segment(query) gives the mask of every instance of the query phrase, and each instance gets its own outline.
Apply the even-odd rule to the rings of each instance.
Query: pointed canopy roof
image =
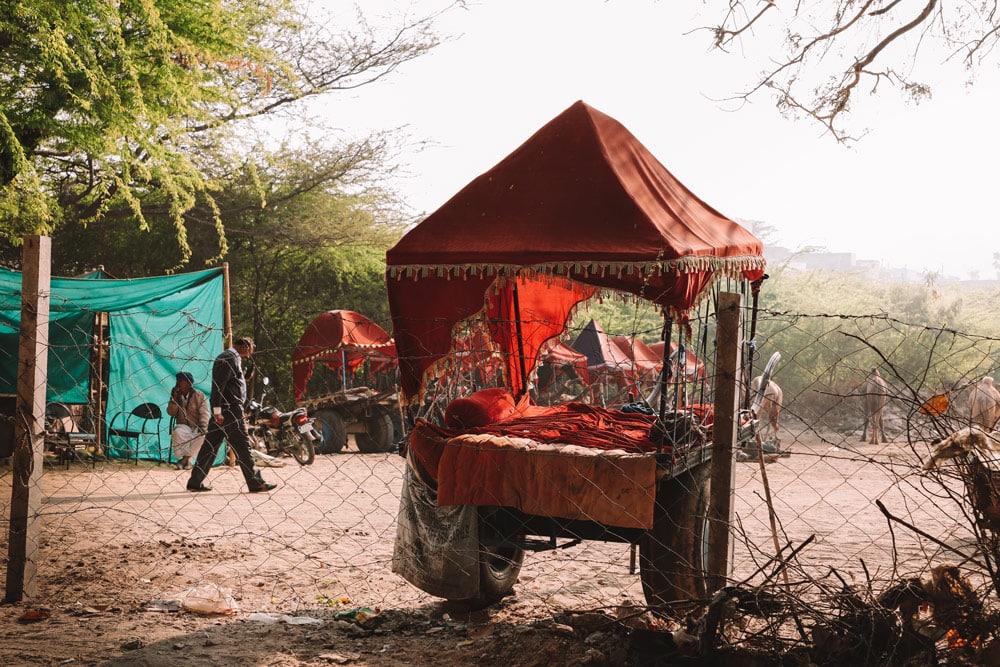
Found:
[[[626,352],[621,349],[606,333],[603,329],[595,320],[591,319],[571,345],[576,350],[586,356],[588,367],[612,370],[629,375],[634,371],[635,365]]]
[[[562,273],[595,265],[626,274],[625,283],[636,279],[634,270],[657,271],[665,265],[680,270],[711,268],[730,270],[763,268],[762,245],[750,232],[709,206],[682,184],[620,123],[579,100],[541,129],[496,166],[477,178],[412,230],[386,254],[391,273],[440,273],[443,267],[453,273],[505,272],[528,266],[544,272]]]
[[[508,328],[493,326],[495,340],[508,358],[508,379],[515,394],[525,387],[512,355],[534,360],[542,343],[562,332],[575,305],[606,288],[631,294],[658,304],[674,316],[682,319],[722,276],[755,281],[764,274],[763,244],[744,228],[709,206],[684,186],[620,123],[579,100],[543,127],[497,165],[475,179],[405,235],[387,254],[387,288],[400,364],[402,392],[412,398],[422,390],[424,373],[448,353],[457,324],[485,312],[492,322],[505,321]],[[525,313],[526,303],[536,311]]]
[[[346,371],[352,373],[367,359],[375,357],[395,357],[395,348],[391,336],[380,326],[362,314],[348,310],[331,310],[320,314],[307,326],[292,353],[293,379],[296,400],[301,399],[305,392],[308,379],[312,374],[314,362],[322,362],[335,371],[346,363]]]
[[[628,356],[633,362],[637,371],[641,373],[654,375],[660,372],[663,362],[662,355],[657,355],[651,347],[643,341],[633,336],[621,334],[612,338],[612,342]]]

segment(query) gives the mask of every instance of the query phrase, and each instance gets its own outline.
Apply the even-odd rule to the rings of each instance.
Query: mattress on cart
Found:
[[[653,416],[604,409],[580,403],[549,407],[523,407],[502,421],[478,427],[461,429],[440,427],[420,421],[411,432],[409,446],[422,467],[437,481],[437,505],[511,506],[531,515],[594,521],[611,526],[648,529],[652,527],[657,473],[656,445],[648,438]]]

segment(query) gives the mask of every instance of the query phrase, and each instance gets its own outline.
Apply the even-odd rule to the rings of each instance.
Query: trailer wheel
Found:
[[[390,452],[393,447],[393,427],[391,419],[387,413],[369,418],[365,423],[366,433],[356,433],[355,437],[358,448],[362,453],[371,453]]]
[[[509,526],[512,517],[501,508],[479,507],[479,552],[480,584],[478,597],[459,601],[473,609],[480,609],[494,604],[512,593],[524,559],[524,550],[517,545],[523,536],[519,534]]]
[[[676,477],[662,480],[658,483],[654,514],[653,528],[644,534],[640,542],[640,576],[646,601],[652,608],[677,601],[704,598],[706,594],[706,551],[709,465],[703,464]]]
[[[347,432],[344,420],[337,412],[327,409],[322,409],[315,412],[312,416],[316,420],[314,424],[321,437],[320,443],[314,447],[317,453],[324,454],[339,453],[347,445]]]

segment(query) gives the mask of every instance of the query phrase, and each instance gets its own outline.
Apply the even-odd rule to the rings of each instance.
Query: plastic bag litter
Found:
[[[177,612],[181,610],[182,606],[180,599],[155,599],[148,602],[143,608],[144,611],[165,612]]]
[[[282,622],[292,625],[322,624],[321,620],[316,618],[304,616],[295,616],[284,614],[278,616],[261,612],[253,612],[246,617],[246,620],[270,624]]]
[[[180,595],[182,609],[196,613],[209,615],[216,614],[232,614],[239,609],[229,590],[213,583],[189,589]]]
[[[379,608],[362,607],[335,613],[334,619],[340,621],[351,621],[363,627],[368,628],[374,627],[380,623],[380,612]]]

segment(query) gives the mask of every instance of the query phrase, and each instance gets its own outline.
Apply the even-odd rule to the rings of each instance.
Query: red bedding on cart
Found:
[[[655,445],[648,437],[654,416],[605,409],[581,403],[569,403],[557,406],[536,406],[523,401],[500,421],[470,428],[444,428],[420,421],[412,431],[409,444],[418,462],[438,483],[438,505],[499,505],[513,507],[534,515],[597,521],[615,527],[652,528],[656,476]],[[448,413],[462,412],[467,415],[505,413],[512,405],[500,394],[456,400],[462,408],[449,407]],[[480,406],[468,401],[479,398]]]

